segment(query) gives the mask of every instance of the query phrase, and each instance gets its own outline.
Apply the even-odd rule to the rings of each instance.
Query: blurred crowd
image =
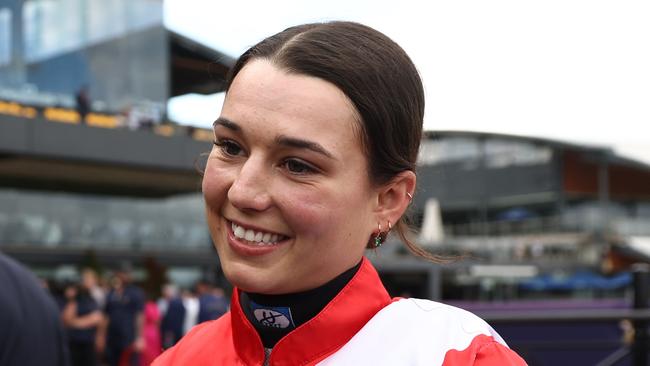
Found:
[[[196,324],[215,319],[226,313],[229,307],[229,302],[222,289],[213,285],[207,281],[199,281],[190,288],[180,289],[172,284],[165,284],[160,291],[146,291],[134,283],[129,269],[121,269],[115,272],[108,278],[101,278],[91,269],[84,269],[81,273],[80,280],[76,282],[52,283],[45,283],[58,305],[67,338],[71,365],[98,366],[141,366],[149,365],[163,350],[172,346]],[[152,293],[163,293],[158,297]]]

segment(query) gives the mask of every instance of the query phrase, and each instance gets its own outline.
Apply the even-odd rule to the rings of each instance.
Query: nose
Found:
[[[235,208],[244,211],[265,211],[271,204],[271,197],[268,190],[269,184],[269,168],[266,168],[263,160],[251,157],[250,156],[241,167],[238,173],[228,191],[228,199]]]

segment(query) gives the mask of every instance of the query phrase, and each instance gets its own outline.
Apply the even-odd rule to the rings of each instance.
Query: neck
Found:
[[[290,332],[315,316],[330,302],[353,277],[360,267],[361,262],[320,287],[302,292],[289,294],[275,295],[270,295],[242,292],[240,302],[245,315],[257,331],[265,348],[272,348],[283,337]]]

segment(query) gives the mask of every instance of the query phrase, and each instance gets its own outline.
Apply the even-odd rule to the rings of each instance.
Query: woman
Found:
[[[71,363],[74,366],[92,366],[97,364],[97,356],[95,348],[96,343],[97,329],[103,321],[103,316],[98,305],[90,293],[91,288],[88,281],[84,280],[81,286],[71,285],[66,288],[64,294],[66,302],[62,312],[62,319],[63,323],[67,329]]]
[[[214,125],[215,145],[209,157],[203,182],[208,224],[226,277],[235,285],[230,312],[217,320],[199,325],[157,360],[156,365],[521,365],[525,364],[485,322],[462,310],[425,300],[390,299],[371,263],[363,255],[365,249],[381,246],[389,231],[395,230],[411,250],[431,260],[431,256],[408,241],[402,217],[410,203],[416,185],[415,166],[423,123],[424,95],[420,77],[406,53],[386,36],[365,26],[347,21],[295,26],[260,42],[243,54],[232,69],[222,113]]]
[[[162,347],[160,327],[160,319],[161,317],[156,303],[150,293],[148,297],[149,297],[144,306],[144,312],[143,317],[144,321],[142,333],[143,333],[144,346],[141,353],[140,362],[140,366],[149,366],[161,352]]]

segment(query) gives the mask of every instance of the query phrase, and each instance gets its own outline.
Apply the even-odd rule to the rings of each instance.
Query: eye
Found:
[[[225,139],[218,139],[214,141],[213,140],[213,144],[219,148],[223,153],[229,156],[236,156],[241,155],[243,151],[241,147],[235,142],[231,140]]]
[[[305,175],[314,173],[318,170],[311,165],[298,159],[293,158],[291,159],[286,159],[283,163],[284,166],[290,173],[298,175]]]

